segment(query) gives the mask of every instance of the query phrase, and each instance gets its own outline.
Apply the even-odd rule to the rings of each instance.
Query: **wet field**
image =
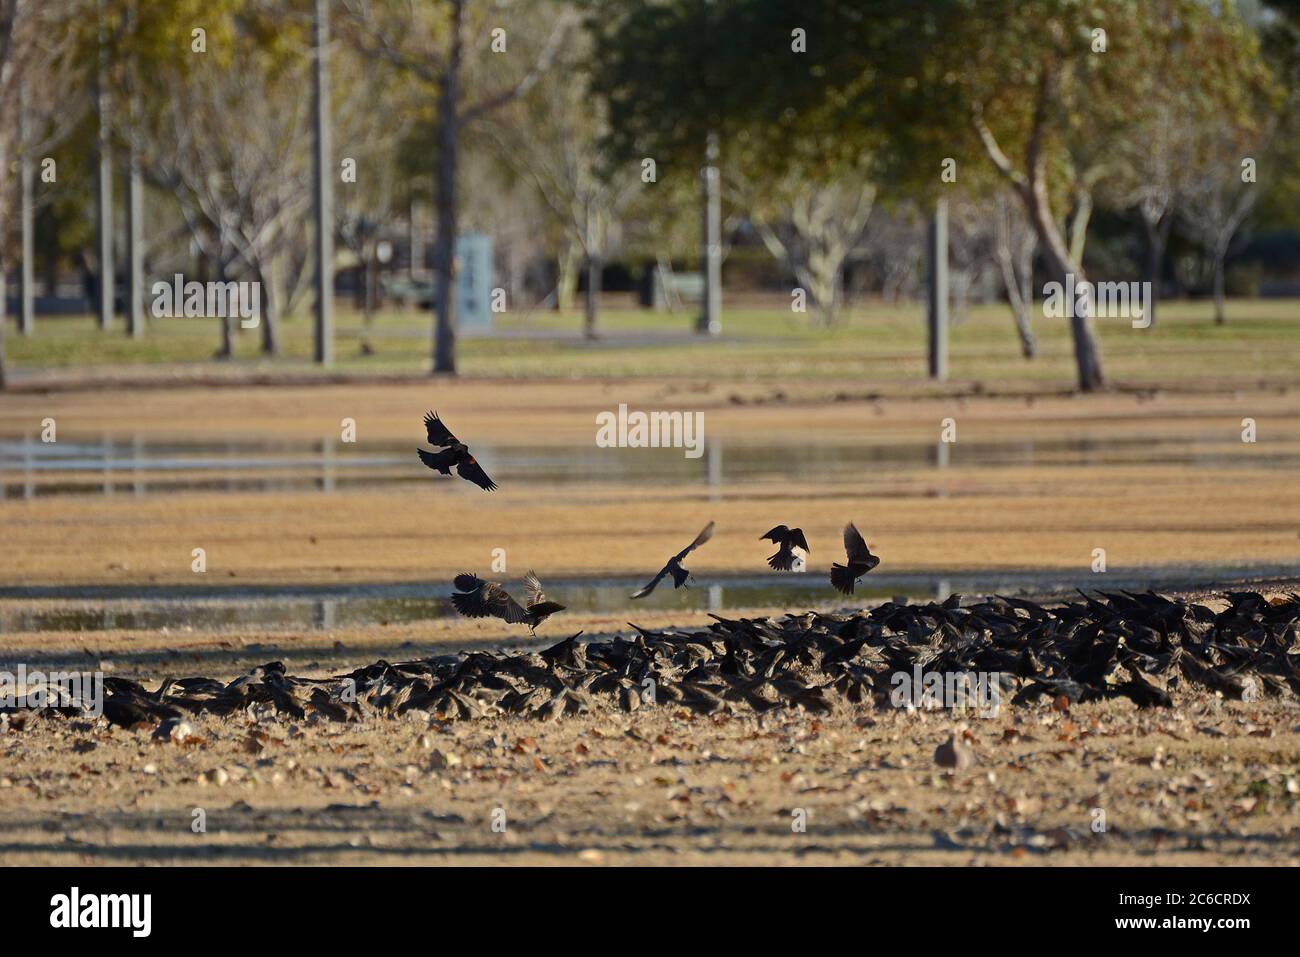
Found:
[[[1240,437],[1222,428],[1184,437],[1157,433],[1105,437],[1034,437],[998,441],[886,443],[818,442],[792,462],[788,444],[718,439],[705,443],[698,458],[677,454],[647,455],[648,450],[565,446],[480,444],[474,454],[498,481],[550,487],[643,483],[720,488],[736,483],[781,479],[799,483],[844,479],[907,467],[970,467],[983,469],[1061,465],[1089,468],[1128,464],[1179,466],[1196,469],[1295,469],[1300,466],[1300,448],[1281,447],[1243,450]],[[58,495],[145,495],[184,491],[326,491],[417,481],[425,477],[413,470],[412,443],[372,442],[362,448],[328,439],[314,442],[262,441],[189,442],[155,441],[137,432],[129,438],[110,436],[45,443],[28,436],[0,438],[0,496],[21,499]]]
[[[487,575],[500,553],[510,570],[495,575],[510,583],[531,566],[570,612],[623,622],[636,614],[843,607],[824,579],[845,521],[856,521],[883,560],[855,597],[860,603],[995,593],[1046,596],[1090,588],[1196,588],[1219,582],[1292,576],[1300,558],[1300,401],[1285,390],[1205,396],[1114,396],[1091,400],[1045,397],[843,401],[811,394],[784,398],[643,383],[498,386],[461,382],[438,391],[416,385],[85,394],[15,396],[0,417],[0,634],[106,632],[323,631],[425,623],[457,624],[448,601],[451,575],[468,569]],[[707,426],[698,458],[681,449],[600,448],[593,442],[595,415],[619,400],[642,408],[700,408]],[[491,494],[426,471],[415,458],[424,407],[438,405],[502,488]],[[630,603],[626,597],[707,520],[717,518],[718,536],[692,558],[693,586]],[[760,533],[777,523],[802,524],[815,548],[806,574],[770,573]],[[459,623],[474,641],[512,638],[483,623]],[[201,575],[190,569],[193,548],[204,547],[209,567]],[[358,441],[344,442],[334,423],[355,421]],[[57,442],[42,441],[42,421],[58,422]],[[1257,442],[1242,442],[1247,417],[1258,431]],[[951,421],[957,441],[942,441],[942,424]]]
[[[1078,589],[1191,590],[1206,597],[1236,582],[1277,594],[1293,590],[1300,559],[1300,400],[1281,389],[1202,396],[836,398],[811,391],[770,402],[768,387],[697,389],[650,383],[462,384],[14,395],[0,412],[0,665],[62,663],[156,686],[165,677],[236,675],[273,660],[306,677],[460,651],[547,646],[580,630],[586,639],[632,634],[628,622],[651,628],[705,627],[710,613],[736,617],[991,593],[1048,598]],[[954,775],[935,765],[936,748],[954,732],[953,716],[845,706],[817,718],[793,708],[763,716],[701,717],[671,709],[547,721],[509,715],[449,724],[428,715],[340,724],[257,713],[195,719],[196,744],[155,744],[150,733],[73,720],[39,722],[0,735],[0,858],[9,863],[452,863],[504,861],[544,863],[1279,863],[1294,860],[1299,717],[1293,703],[1269,698],[1255,705],[1199,694],[1150,711],[1121,702],[1013,707],[967,731],[976,767]],[[501,579],[514,594],[530,566],[565,609],[539,630],[453,616],[450,577],[465,570]],[[704,410],[704,453],[596,447],[594,417],[617,405]],[[438,408],[502,486],[493,494],[425,471],[415,457],[425,408]],[[825,576],[851,519],[883,559],[850,601],[831,590]],[[689,560],[694,587],[626,598],[710,519],[719,532]],[[806,574],[771,573],[762,533],[777,523],[802,525],[813,549]],[[209,811],[210,833],[199,842],[188,829],[193,807]],[[791,835],[790,807],[809,810],[808,834]],[[39,441],[44,418],[58,420],[58,442]],[[357,422],[356,444],[338,438],[344,417]],[[1090,829],[1097,806],[1110,816],[1106,835]],[[505,836],[488,826],[498,808],[511,820]],[[1244,418],[1258,423],[1258,442],[1241,442]],[[955,444],[938,440],[946,418],[958,426]],[[193,549],[205,549],[206,570],[193,570]],[[509,571],[490,574],[498,550]]]

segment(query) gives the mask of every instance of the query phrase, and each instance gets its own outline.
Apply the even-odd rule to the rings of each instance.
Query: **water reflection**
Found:
[[[783,444],[709,441],[704,456],[691,460],[675,450],[609,449],[587,446],[475,445],[476,454],[497,481],[550,485],[590,483],[704,484],[717,499],[728,482],[775,480],[807,483],[851,479],[902,468],[1000,467],[1045,464],[1175,464],[1201,468],[1293,468],[1300,464],[1300,453],[1249,448],[1227,436],[1214,434],[1188,438],[1147,435],[1110,438],[1028,439],[990,442],[858,444],[814,443],[801,447],[797,457]],[[62,441],[46,444],[30,436],[0,439],[0,497],[23,498],[54,494],[146,494],[185,490],[272,491],[315,489],[326,491],[429,478],[414,456],[414,443],[378,443],[339,447],[333,437],[314,442],[154,442],[137,434],[127,442],[104,435],[97,441]]]
[[[282,628],[320,630],[453,618],[449,586],[405,583],[344,586],[256,587],[191,589],[160,586],[65,586],[0,588],[0,632],[201,629]],[[548,580],[548,593],[573,612],[617,613],[621,620],[634,620],[641,610],[732,612],[747,609],[834,609],[869,605],[893,598],[942,601],[953,595],[1077,595],[1076,589],[1134,590],[1198,587],[1238,580],[1246,573],[1242,568],[1203,568],[1113,569],[1103,577],[1089,573],[1014,571],[973,574],[903,574],[870,576],[849,600],[833,593],[822,574],[772,575],[727,578],[677,590],[660,588],[645,599],[633,602],[626,597],[640,582],[605,579]],[[1250,569],[1253,578],[1281,577],[1295,572],[1291,566]]]

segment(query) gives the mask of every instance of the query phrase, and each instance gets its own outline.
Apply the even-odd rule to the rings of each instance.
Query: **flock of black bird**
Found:
[[[351,720],[423,710],[445,721],[516,712],[546,719],[606,707],[632,711],[649,704],[675,705],[705,714],[790,707],[826,712],[836,699],[892,705],[898,675],[982,676],[1015,705],[1046,696],[1058,704],[1125,696],[1141,707],[1169,706],[1176,690],[1195,690],[1240,700],[1265,695],[1292,697],[1300,693],[1300,594],[1270,600],[1255,592],[1227,592],[1228,607],[1218,613],[1203,604],[1147,593],[1116,592],[1050,605],[1000,595],[963,605],[958,596],[924,604],[886,603],[866,611],[789,614],[779,618],[715,619],[707,628],[650,630],[631,624],[634,636],[579,642],[581,631],[544,650],[443,655],[395,664],[382,660],[344,675],[318,679],[290,676],[281,661],[264,664],[229,682],[206,677],[164,678],[155,691],[117,675],[104,677],[104,716],[123,727],[166,719],[160,734],[187,714],[225,714],[260,706],[288,716]],[[526,600],[521,606],[501,585],[464,573],[455,579],[454,607],[466,617],[492,616],[533,629],[564,607],[548,599],[532,571],[524,579]],[[449,475],[451,469],[488,491],[496,487],[463,444],[432,413],[425,419],[430,441],[444,451],[420,456],[432,468]],[[832,565],[831,582],[845,595],[879,562],[852,523],[845,528],[846,563]],[[779,547],[767,563],[776,570],[793,569],[811,551],[801,529],[777,526],[761,537]],[[712,522],[632,597],[644,597],[667,576],[680,588],[691,579],[682,562],[714,534]],[[45,712],[79,714],[76,701],[54,699]],[[0,721],[28,721],[32,712],[11,717],[0,704]]]
[[[155,691],[122,677],[105,677],[104,716],[114,724],[132,726],[201,713],[223,715],[263,707],[299,720],[310,715],[341,722],[421,710],[444,721],[519,713],[544,719],[601,709],[630,711],[656,704],[707,714],[795,707],[816,713],[829,711],[837,699],[889,707],[899,673],[980,674],[996,676],[1001,701],[1018,704],[1045,697],[1056,704],[1125,697],[1142,707],[1169,706],[1176,691],[1200,691],[1237,699],[1300,694],[1300,594],[1270,601],[1255,592],[1230,592],[1224,611],[1151,593],[1120,592],[1050,606],[999,596],[962,606],[957,598],[919,605],[889,603],[849,614],[809,612],[776,618],[716,619],[709,626],[690,630],[634,628],[633,636],[581,643],[578,633],[544,650],[443,655],[393,664],[383,660],[343,675],[318,679],[290,676],[280,661],[262,665],[229,682],[203,677],[164,679]]]
[[[496,617],[512,624],[527,624],[531,632],[549,616],[563,610],[565,606],[544,600],[536,575],[530,570],[524,581],[529,603],[523,607],[510,597],[501,583],[485,581],[468,572],[454,578],[453,604],[459,613],[471,618]],[[426,466],[448,476],[454,466],[459,476],[489,491],[498,488],[461,441],[450,431],[435,412],[427,412],[424,420],[429,444],[439,447],[441,451],[434,454],[418,448],[417,453]],[[833,563],[830,575],[831,584],[844,595],[852,595],[856,582],[880,563],[855,526],[849,522],[843,533],[846,564]],[[766,561],[772,569],[780,571],[804,570],[811,549],[802,529],[778,525],[759,538],[777,544],[779,550]],[[690,544],[674,555],[648,583],[630,595],[630,599],[640,599],[650,595],[665,577],[671,577],[675,588],[688,587],[694,576],[681,564],[691,552],[708,542],[713,536],[715,523],[711,521]]]

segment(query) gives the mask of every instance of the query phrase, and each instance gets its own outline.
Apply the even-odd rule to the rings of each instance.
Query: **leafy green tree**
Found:
[[[1150,53],[1174,43],[1201,96],[1232,124],[1249,123],[1248,106],[1256,88],[1267,81],[1253,38],[1231,4],[1210,5],[1197,0],[1093,0],[1026,0],[1010,5],[971,0],[830,0],[808,5],[787,0],[741,0],[719,5],[700,0],[592,0],[601,20],[597,82],[611,102],[611,122],[624,149],[653,145],[671,157],[693,148],[707,129],[719,130],[724,144],[742,130],[763,129],[772,142],[817,136],[847,152],[872,146],[879,157],[882,185],[921,197],[941,196],[944,160],[954,161],[959,179],[986,163],[1008,184],[1032,226],[1052,279],[1086,281],[1083,253],[1095,195],[1112,177],[1123,177],[1120,144],[1140,134],[1133,109],[1133,93],[1151,82]],[[1106,383],[1090,310],[1078,307],[1071,322],[1079,387],[1087,392]],[[766,155],[777,170],[791,152],[776,150]],[[1170,19],[1187,26],[1172,36]],[[791,40],[804,38],[802,53]]]

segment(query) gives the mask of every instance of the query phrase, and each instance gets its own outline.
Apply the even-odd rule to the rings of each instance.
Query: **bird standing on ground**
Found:
[[[847,557],[847,565],[833,563],[830,578],[831,582],[836,589],[846,595],[853,594],[855,581],[868,573],[879,564],[879,558],[871,553],[864,539],[853,524],[849,522],[844,529],[844,544]]]
[[[451,467],[455,467],[459,476],[489,491],[498,487],[478,463],[465,444],[459,441],[442,422],[435,412],[427,412],[424,420],[429,444],[439,447],[440,451],[433,453],[417,450],[420,459],[429,468],[450,476]]]
[[[786,571],[793,570],[797,560],[802,566],[811,550],[801,528],[790,528],[785,525],[778,525],[762,536],[760,540],[769,540],[778,545],[778,551],[766,560],[773,570]]]
[[[467,573],[456,576],[454,583],[457,592],[451,596],[453,604],[459,613],[470,618],[497,617],[511,624],[526,624],[532,633],[547,618],[566,607],[546,598],[535,573],[530,570],[524,579],[528,606],[522,606],[509,595],[500,583],[485,581],[472,574]]]
[[[691,573],[680,564],[690,552],[707,542],[712,536],[714,529],[714,522],[710,521],[706,527],[702,530],[692,543],[672,557],[651,581],[629,597],[633,599],[642,598],[650,594],[664,577],[671,574],[674,584],[674,588],[679,588],[686,584],[691,577]]]

